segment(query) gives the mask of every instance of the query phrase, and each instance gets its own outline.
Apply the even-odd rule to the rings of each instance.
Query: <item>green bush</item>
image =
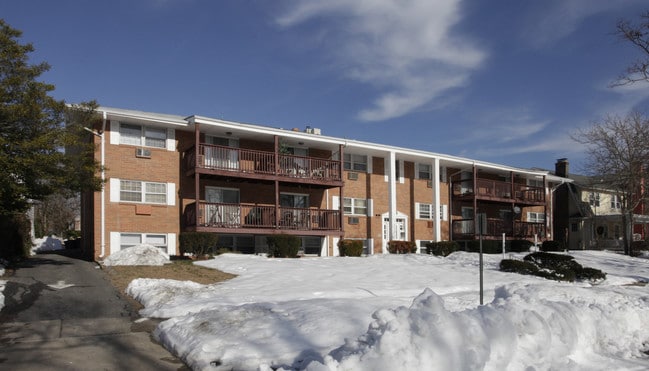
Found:
[[[606,274],[600,270],[581,266],[572,256],[545,252],[535,252],[525,256],[523,261],[510,260],[506,259],[501,261],[500,266],[500,271],[540,276],[547,279],[572,282],[576,280],[600,280],[606,278]]]
[[[509,245],[509,251],[512,252],[529,252],[529,250],[533,245],[532,241],[526,240],[512,240]]]
[[[426,250],[428,254],[432,254],[438,256],[447,256],[454,252],[459,250],[460,248],[459,244],[454,241],[442,241],[440,242],[430,242],[426,244]]]
[[[559,251],[564,251],[565,249],[564,243],[560,241],[555,241],[547,240],[543,242],[541,246],[541,251],[552,251],[556,252]]]
[[[502,241],[494,240],[482,240],[482,249],[483,253],[488,254],[495,254],[502,253]],[[471,252],[480,252],[480,240],[472,240],[467,242],[466,251]]]
[[[268,256],[271,257],[292,258],[296,258],[301,244],[301,240],[298,236],[283,234],[278,234],[267,237],[268,251]]]
[[[353,256],[358,257],[362,255],[363,249],[363,242],[360,240],[343,239],[338,242],[339,251],[341,256]]]
[[[198,256],[204,256],[210,254],[216,246],[218,241],[218,235],[214,233],[202,232],[182,232],[179,236],[179,246],[181,254],[189,253]]]
[[[504,272],[509,272],[522,274],[527,275],[536,275],[539,271],[538,267],[534,264],[528,261],[524,261],[508,259],[503,259],[500,263],[500,270]]]
[[[389,253],[394,254],[403,254],[414,253],[417,251],[417,247],[414,242],[406,241],[392,240],[388,242],[388,249]]]

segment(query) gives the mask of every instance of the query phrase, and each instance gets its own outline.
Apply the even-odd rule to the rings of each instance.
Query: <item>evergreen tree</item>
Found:
[[[8,216],[25,211],[30,200],[40,200],[48,195],[64,190],[79,191],[83,189],[97,189],[100,185],[96,175],[97,163],[88,151],[93,146],[88,138],[89,133],[82,134],[82,124],[92,117],[96,103],[92,102],[80,106],[67,108],[64,102],[53,98],[49,95],[55,87],[37,79],[51,67],[46,63],[30,64],[27,55],[35,50],[31,44],[21,44],[18,39],[23,35],[21,31],[11,28],[4,20],[0,19],[0,215]],[[65,149],[73,146],[77,149],[66,156]],[[63,124],[66,118],[71,123],[67,126]]]

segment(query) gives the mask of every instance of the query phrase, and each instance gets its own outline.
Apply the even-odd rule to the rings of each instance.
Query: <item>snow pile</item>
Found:
[[[159,266],[170,263],[169,256],[164,253],[160,248],[147,244],[143,244],[127,248],[111,254],[102,263],[107,266],[128,265],[136,265]]]
[[[605,370],[612,369],[645,370],[649,364],[645,351],[649,348],[649,293],[646,286],[628,284],[649,280],[649,261],[605,252],[573,252],[578,263],[607,271],[608,280],[598,283],[563,283],[497,271],[501,256],[485,255],[485,305],[479,307],[478,254],[456,253],[446,258],[421,255],[393,255],[356,258],[268,259],[254,256],[227,254],[199,264],[238,274],[236,278],[219,284],[206,285],[168,280],[134,280],[127,290],[145,305],[141,315],[171,318],[159,325],[153,335],[194,369],[216,370],[237,369],[299,369],[320,370],[429,369],[506,370],[533,369]]]
[[[49,236],[41,238],[35,239],[34,238],[33,243],[32,254],[47,252],[51,251],[62,250],[66,247],[64,247],[63,239],[53,235],[54,236]]]

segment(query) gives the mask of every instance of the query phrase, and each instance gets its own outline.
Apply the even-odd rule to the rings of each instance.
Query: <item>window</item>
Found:
[[[590,206],[600,207],[600,194],[598,193],[590,193],[589,198],[589,202]]]
[[[344,213],[347,214],[363,215],[367,215],[367,199],[349,198],[344,198]]]
[[[346,170],[363,171],[367,171],[367,156],[363,155],[349,154],[344,154],[344,169]]]
[[[124,144],[162,148],[166,148],[167,132],[165,129],[149,127],[138,125],[121,123],[119,128],[120,138],[120,144]]]
[[[432,220],[434,216],[433,212],[434,208],[433,204],[420,203],[416,203],[416,218],[421,219]],[[448,211],[447,205],[439,205],[439,216],[440,220],[446,221],[448,217],[447,215]]]
[[[579,224],[577,223],[572,223],[571,226],[571,232],[579,232]]]
[[[431,173],[432,175],[432,173],[430,164],[420,164],[422,163],[418,164],[418,175],[419,179],[425,179],[429,180],[432,179]]]
[[[527,215],[527,221],[530,222],[541,223],[545,221],[545,215],[544,213],[536,212],[528,212]]]
[[[611,209],[621,209],[621,205],[620,196],[618,195],[611,195]]]
[[[129,202],[137,202],[161,204],[167,204],[167,184],[165,183],[146,182],[127,180],[120,180],[120,201]]]
[[[420,203],[418,208],[419,212],[419,219],[433,219],[433,214],[432,209],[433,211],[433,206],[432,204],[428,204]]]
[[[167,249],[167,234],[140,233],[120,233],[120,250],[136,246],[142,244],[148,244],[163,249],[165,252]]]
[[[543,179],[527,179],[527,185],[530,186],[535,187],[542,188],[544,187],[544,183]]]

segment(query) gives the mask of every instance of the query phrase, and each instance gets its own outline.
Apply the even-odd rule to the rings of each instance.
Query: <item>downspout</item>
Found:
[[[103,258],[105,255],[105,194],[105,132],[107,120],[107,114],[105,110],[103,113],[102,129],[100,137],[101,143],[101,179],[102,183],[101,194],[101,214],[100,218],[101,228],[100,236],[101,242],[101,253],[100,258]]]

